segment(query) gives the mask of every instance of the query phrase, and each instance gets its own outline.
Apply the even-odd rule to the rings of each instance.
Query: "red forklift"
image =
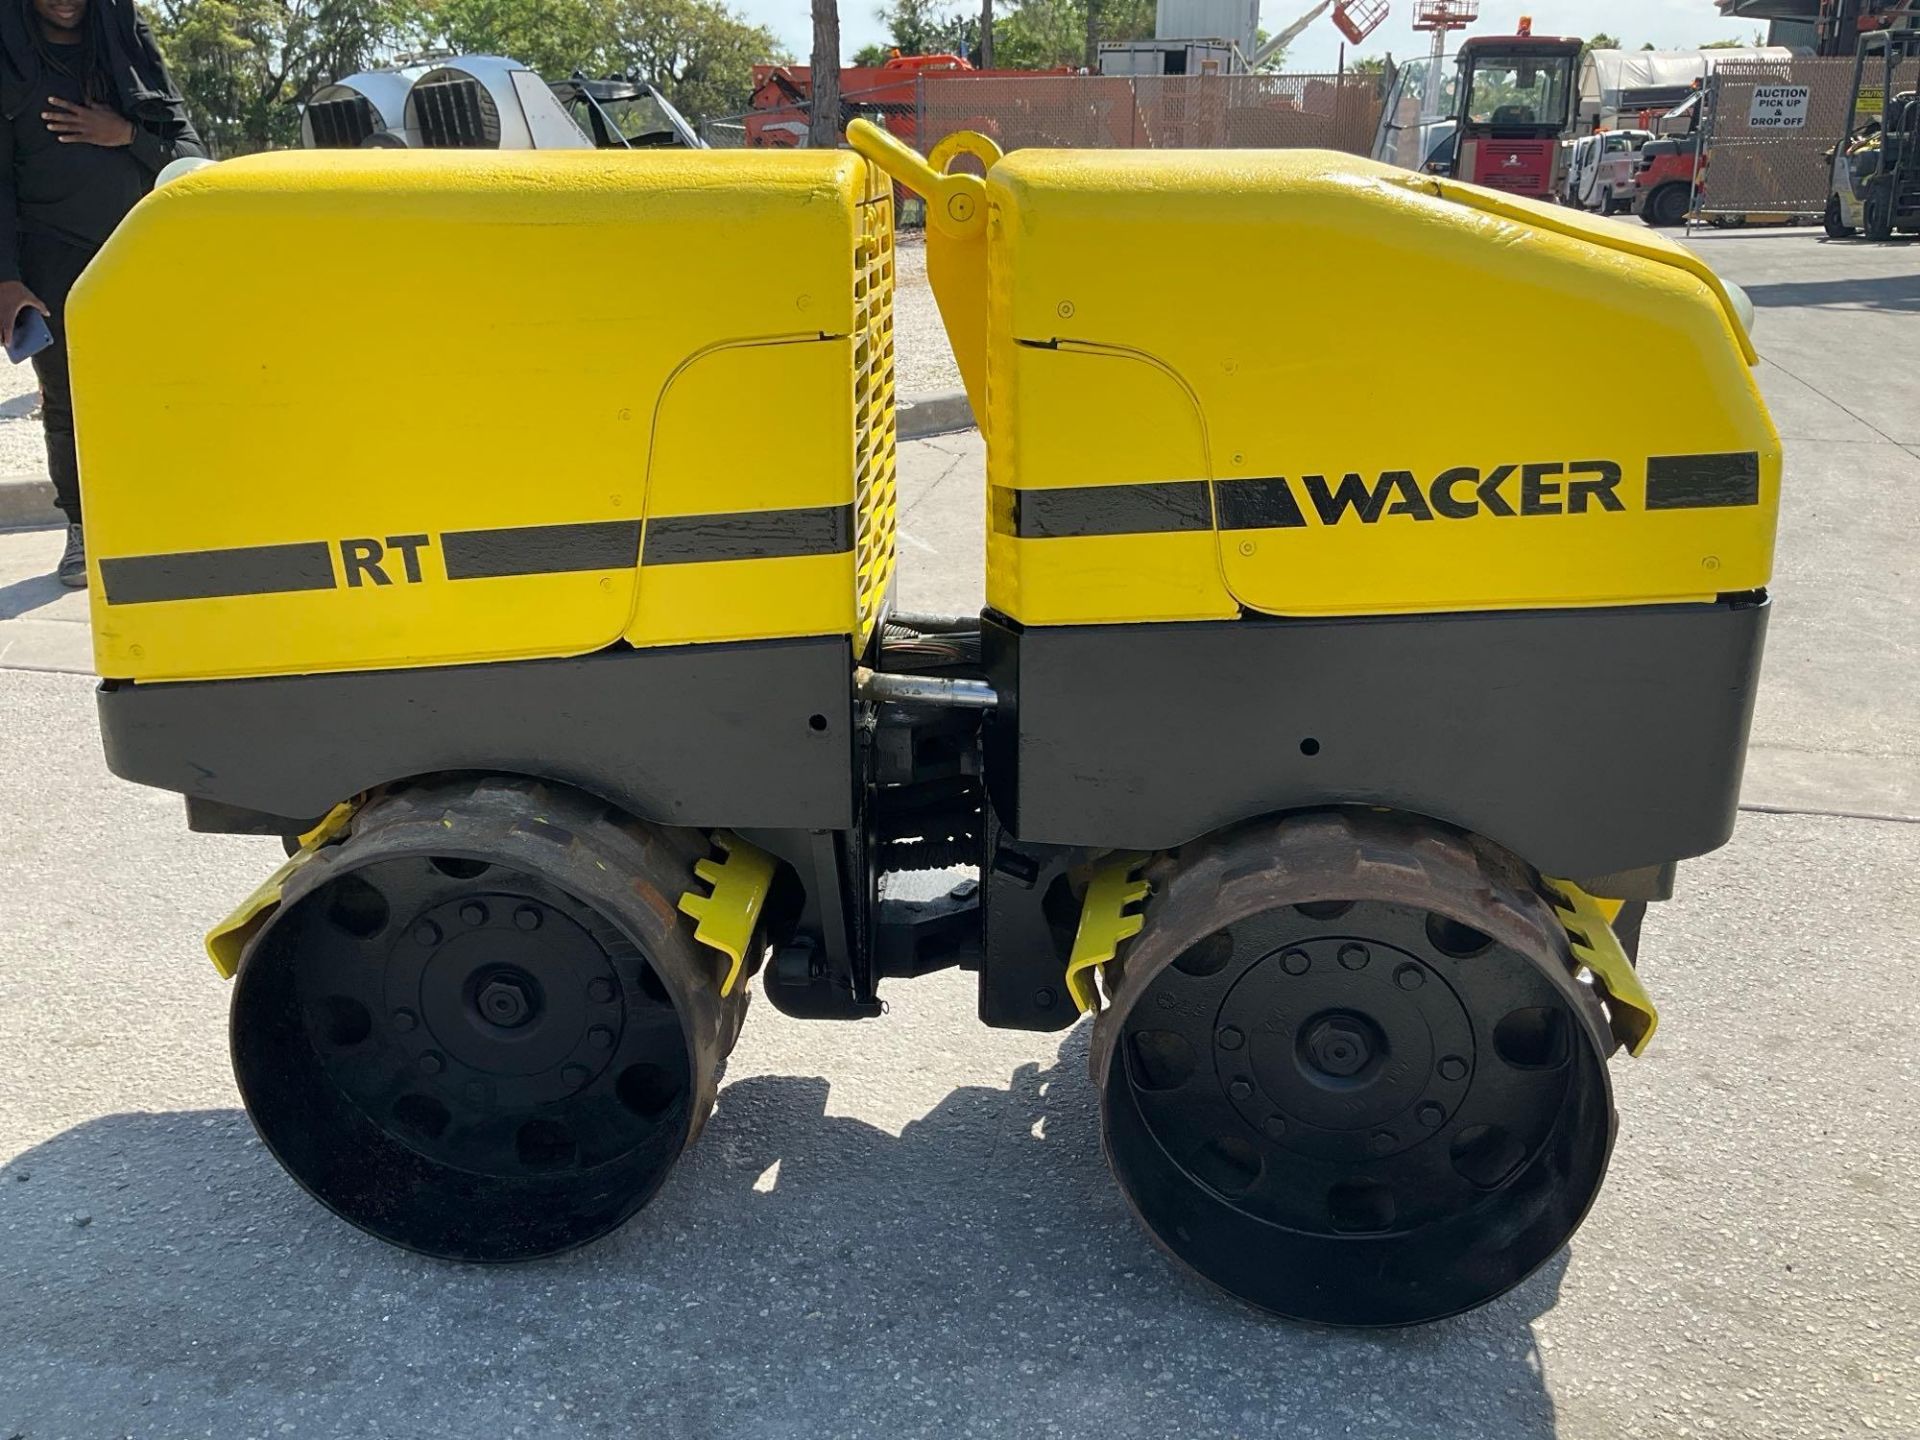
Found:
[[[1648,226],[1671,229],[1685,224],[1694,204],[1696,192],[1703,191],[1700,126],[1705,104],[1703,87],[1696,80],[1691,94],[1680,104],[1651,123],[1657,137],[1642,147],[1635,176],[1635,191],[1632,208]]]
[[[1576,112],[1577,70],[1583,43],[1579,38],[1533,36],[1530,19],[1522,18],[1518,34],[1507,36],[1470,36],[1459,50],[1451,174],[1484,186],[1549,202],[1559,198],[1565,174],[1566,147]]]

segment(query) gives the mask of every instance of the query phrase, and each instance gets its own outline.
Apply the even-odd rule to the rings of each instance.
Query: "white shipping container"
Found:
[[[1108,76],[1154,76],[1229,75],[1239,71],[1236,47],[1229,43],[1207,40],[1142,40],[1122,42],[1102,42],[1099,48],[1099,73]]]

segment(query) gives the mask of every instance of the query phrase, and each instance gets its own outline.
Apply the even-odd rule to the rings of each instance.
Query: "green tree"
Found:
[[[325,83],[371,64],[399,40],[409,20],[397,0],[157,0],[146,12],[170,69],[204,138],[214,153],[223,157],[296,142],[300,107]]]
[[[1004,15],[996,17],[994,37],[995,64],[1004,68],[1037,69],[1086,65],[1090,32],[1088,0],[1013,0]],[[1095,0],[1091,31],[1095,42],[1150,38],[1154,33],[1155,0]]]
[[[857,67],[877,68],[884,65],[892,56],[893,47],[880,44],[870,44],[860,48],[853,56],[851,64]]]
[[[378,63],[405,48],[431,44],[458,52],[506,54],[522,61],[550,80],[580,69],[592,74],[631,71],[654,81],[690,117],[737,113],[747,107],[753,64],[790,60],[770,31],[745,21],[719,0],[153,0],[148,17],[198,126],[217,156],[297,143],[300,109],[322,85]]]
[[[694,120],[745,111],[752,89],[752,67],[760,63],[787,63],[792,59],[769,29],[749,23],[720,0],[618,0],[606,69],[638,74],[658,84],[677,108]]]
[[[744,111],[752,88],[751,71],[756,63],[784,63],[791,59],[768,29],[750,24],[718,0],[425,0],[416,26],[435,43],[458,52],[506,54],[520,60],[550,80],[581,70],[587,74],[633,73],[658,84],[672,102],[693,120]]]
[[[608,37],[611,6],[600,0],[423,0],[416,12],[418,25],[431,45],[460,53],[500,54],[516,58],[548,79],[564,78],[579,67],[592,72],[613,68],[601,62]]]
[[[1155,0],[1098,0],[1100,26],[1099,41],[1126,41],[1152,38],[1155,34],[1156,8]]]
[[[995,30],[996,63],[1005,68],[1040,69],[1084,62],[1086,15],[1084,3],[1075,4],[1075,0],[1015,0]]]
[[[953,53],[969,55],[978,43],[979,23],[977,15],[955,12],[947,0],[894,0],[891,4],[883,4],[875,14],[888,28],[891,46],[905,55]]]

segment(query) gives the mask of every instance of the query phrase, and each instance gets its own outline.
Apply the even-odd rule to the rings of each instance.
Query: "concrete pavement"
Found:
[[[1728,848],[1683,869],[1680,895],[1648,918],[1644,970],[1665,1022],[1647,1059],[1613,1066],[1622,1130],[1608,1187],[1569,1251],[1512,1296],[1470,1316],[1405,1334],[1325,1334],[1258,1319],[1180,1276],[1137,1231],[1103,1171],[1081,1028],[1061,1039],[981,1030],[967,975],[892,984],[888,1017],[856,1026],[810,1025],[755,1007],[707,1133],[653,1204],[613,1239],[561,1260],[507,1269],[452,1267],[405,1256],[351,1231],[298,1193],[251,1136],[226,1071],[223,985],[198,952],[199,935],[276,862],[273,841],[187,835],[175,799],[116,783],[100,763],[85,669],[84,600],[46,582],[58,537],[43,532],[0,542],[0,917],[0,1366],[0,1436],[449,1436],[1396,1436],[1506,1440],[1920,1435],[1920,1114],[1920,972],[1909,955],[1920,924],[1920,825],[1831,814],[1747,814]],[[1800,232],[1703,237],[1700,249],[1761,304],[1762,379],[1790,449],[1775,615],[1746,799],[1791,810],[1920,814],[1920,621],[1914,596],[1920,412],[1912,379],[1863,394],[1862,355],[1881,340],[1920,250],[1820,245]],[[980,447],[971,435],[924,440],[902,452],[902,605],[959,610],[980,602]]]
[[[64,530],[42,529],[0,533],[0,669],[93,674],[87,594],[61,586],[52,573],[64,545]]]
[[[46,474],[46,453],[39,411],[38,378],[31,364],[0,364],[0,528],[47,523],[58,518],[53,505],[52,488]]]
[[[1913,686],[1920,667],[1920,378],[1914,337],[1920,333],[1920,247],[1817,241],[1807,231],[1700,231],[1691,242],[1720,272],[1745,287],[1757,306],[1756,343],[1763,356],[1759,377],[1789,456],[1775,582],[1776,601],[1745,799],[1751,802],[1920,816],[1920,709]],[[1657,403],[1657,381],[1640,403]]]

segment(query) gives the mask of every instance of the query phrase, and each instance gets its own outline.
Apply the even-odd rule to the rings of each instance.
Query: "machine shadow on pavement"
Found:
[[[1920,311],[1920,274],[1902,277],[1844,278],[1755,284],[1744,287],[1749,297],[1759,308],[1839,308],[1907,312]]]
[[[111,1115],[76,1127],[20,1155],[0,1176],[0,1433],[174,1433],[304,1415],[303,1433],[594,1434],[645,1421],[652,1435],[1345,1435],[1387,1424],[1397,1433],[1543,1440],[1556,1424],[1530,1322],[1556,1303],[1566,1252],[1511,1294],[1470,1315],[1412,1331],[1336,1332],[1272,1321],[1210,1291],[1158,1254],[1127,1213],[1100,1156],[1084,1026],[1068,1033],[1053,1065],[1020,1065],[1005,1087],[963,1086],[898,1134],[830,1112],[824,1078],[760,1074],[727,1085],[706,1131],[654,1202],[614,1237],[556,1260],[511,1267],[452,1266],[392,1250],[331,1217],[287,1182],[237,1110]]]
[[[61,585],[50,569],[47,573],[29,576],[0,585],[0,621],[16,619],[50,605],[73,592]]]

